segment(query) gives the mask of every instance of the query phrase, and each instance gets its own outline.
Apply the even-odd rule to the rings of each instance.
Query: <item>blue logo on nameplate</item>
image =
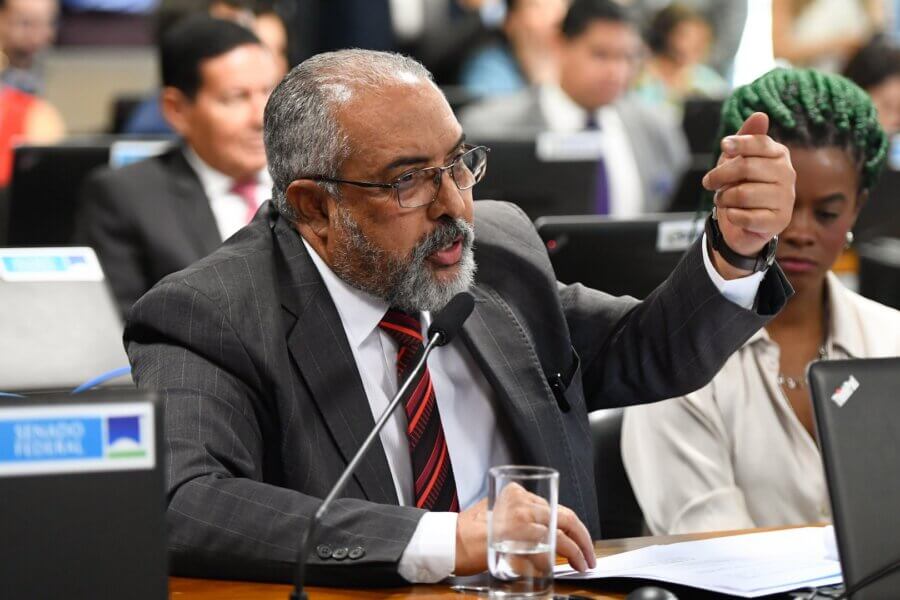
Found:
[[[53,405],[0,408],[0,477],[7,476],[55,473],[152,469],[155,465],[155,451],[154,418],[152,405],[148,403],[123,403],[117,404]]]

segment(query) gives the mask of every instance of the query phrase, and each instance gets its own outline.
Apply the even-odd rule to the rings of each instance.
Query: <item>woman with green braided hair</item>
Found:
[[[831,515],[804,376],[806,364],[817,359],[900,355],[900,312],[860,297],[846,288],[829,270],[851,237],[850,230],[884,164],[887,142],[869,96],[847,79],[810,70],[779,70],[771,72],[735,91],[723,106],[721,136],[733,134],[747,116],[760,110],[770,116],[769,136],[788,147],[796,174],[796,198],[790,224],[780,237],[776,258],[796,292],[779,315],[735,352],[711,383],[690,395],[648,406],[627,409],[622,434],[622,450],[626,468],[649,527],[655,534],[785,525],[827,521]]]

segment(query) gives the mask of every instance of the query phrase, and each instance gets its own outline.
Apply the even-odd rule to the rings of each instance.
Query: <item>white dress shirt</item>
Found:
[[[248,208],[244,199],[231,191],[235,183],[233,179],[209,166],[189,147],[185,145],[184,152],[186,159],[197,175],[199,179],[210,204],[218,230],[223,241],[235,233],[247,224],[247,216]],[[256,198],[258,206],[271,197],[272,181],[267,169],[263,169],[257,176]]]
[[[639,215],[645,212],[642,186],[636,158],[625,127],[614,106],[609,105],[597,109],[594,116],[602,136],[603,155],[609,188],[609,215],[617,217],[629,217]],[[583,131],[588,120],[588,112],[568,96],[557,84],[542,85],[539,91],[539,105],[550,131],[558,133],[573,133]]]
[[[496,425],[493,389],[459,337],[452,342],[433,353],[427,363],[432,379],[453,469],[461,511],[469,507],[487,495],[487,472],[490,467],[510,463],[511,454]],[[396,370],[397,343],[377,326],[389,307],[386,302],[351,286],[337,276],[304,239],[304,244],[336,307],[351,349],[375,420],[379,417],[398,388]],[[420,521],[398,565],[398,573],[412,583],[432,583],[448,577],[454,570],[457,513],[429,512]],[[412,471],[406,432],[406,418],[403,410],[397,410],[380,435],[399,501],[403,505],[414,505]],[[704,251],[704,264],[711,279],[727,299],[748,309],[752,307],[762,274],[726,282],[718,275]],[[431,324],[431,315],[425,311],[421,316],[423,335]]]
[[[626,408],[622,434],[622,455],[630,479],[650,529],[655,535],[805,524],[828,521],[831,514],[821,458],[816,442],[802,425],[778,383],[780,349],[763,328],[753,336],[729,359],[710,384],[691,394],[651,405]],[[864,298],[846,289],[835,275],[829,274],[827,280],[830,316],[826,353],[829,359],[900,356],[900,312]]]

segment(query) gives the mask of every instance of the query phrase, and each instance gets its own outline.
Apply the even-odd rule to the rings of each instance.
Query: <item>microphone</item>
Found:
[[[311,551],[318,525],[332,503],[343,489],[365,454],[374,442],[398,405],[411,383],[419,374],[424,367],[429,355],[434,348],[445,345],[453,339],[474,309],[474,298],[467,292],[461,292],[453,297],[443,309],[435,314],[433,322],[428,331],[428,341],[420,358],[389,404],[381,414],[374,428],[363,442],[314,515],[305,532],[298,552],[295,576],[295,589],[290,596],[291,600],[309,600],[303,588],[306,564]]]

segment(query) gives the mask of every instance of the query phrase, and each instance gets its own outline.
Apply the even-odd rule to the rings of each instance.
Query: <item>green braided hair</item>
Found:
[[[779,68],[769,72],[747,85],[736,88],[723,105],[718,139],[737,133],[745,120],[755,112],[765,112],[770,118],[769,135],[778,142],[809,148],[838,147],[850,153],[858,167],[861,192],[868,190],[876,183],[884,165],[888,150],[888,140],[878,121],[875,107],[867,93],[851,81],[839,75],[825,73],[810,69],[791,69]]]

